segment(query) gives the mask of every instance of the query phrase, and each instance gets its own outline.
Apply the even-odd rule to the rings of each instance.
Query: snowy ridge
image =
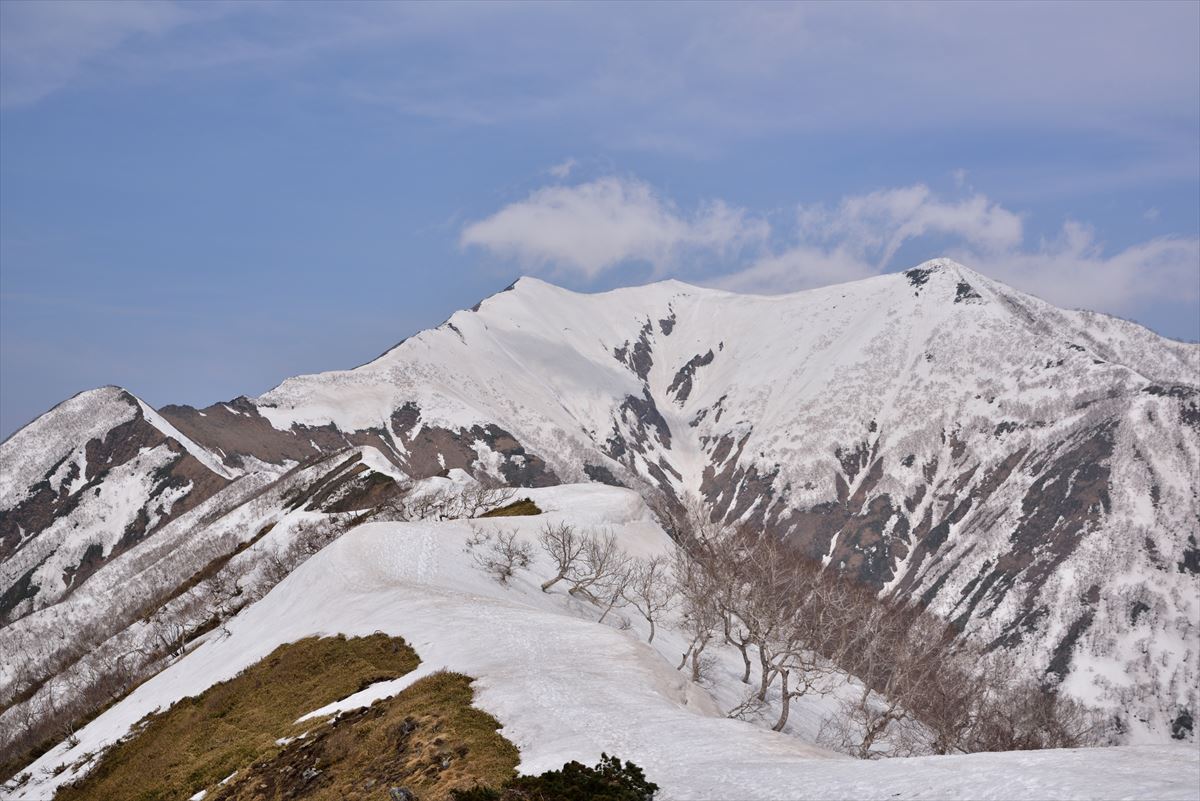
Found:
[[[215,474],[227,479],[232,479],[239,475],[239,471],[232,470],[222,463],[213,453],[198,445],[180,432],[172,425],[143,401],[136,399],[144,419],[168,437],[180,443],[189,453]]]
[[[563,592],[541,593],[536,576],[548,566],[537,562],[505,589],[474,569],[462,547],[474,529],[516,528],[529,540],[546,519],[611,529],[625,549],[644,556],[665,551],[671,544],[634,493],[592,485],[530,490],[547,516],[486,521],[361,525],[304,564],[263,599],[230,622],[228,638],[213,637],[80,730],[77,746],[60,745],[30,766],[34,780],[9,795],[13,799],[41,799],[94,764],[86,757],[125,733],[146,714],[228,678],[281,644],[314,634],[368,635],[379,630],[407,638],[424,661],[416,674],[369,689],[335,706],[344,709],[399,691],[411,681],[442,667],[476,676],[477,704],[501,720],[503,734],[521,749],[521,772],[536,773],[575,759],[592,763],[602,750],[636,761],[662,788],[662,799],[933,798],[957,797],[1023,799],[1140,797],[1193,798],[1197,752],[1184,746],[1032,752],[861,762],[824,751],[788,734],[778,734],[722,716],[722,708],[737,691],[737,658],[728,652],[711,693],[685,680],[670,662],[681,645],[667,632],[650,647],[639,621],[624,630],[596,623],[591,608],[577,608]],[[816,698],[795,711],[795,731],[811,729],[824,704]]]
[[[82,586],[95,571],[151,534],[160,526],[208,497],[237,475],[211,453],[186,437],[139,399],[118,387],[106,387],[77,395],[13,434],[0,448],[0,559],[0,621],[13,619],[56,602]]]
[[[79,393],[14,433],[0,445],[0,509],[8,510],[15,506],[48,470],[65,456],[82,448],[83,444],[134,418],[138,408],[130,402],[130,396],[118,387],[109,386]]]

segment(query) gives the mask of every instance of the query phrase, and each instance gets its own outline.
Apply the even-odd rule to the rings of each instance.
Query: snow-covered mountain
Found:
[[[97,608],[74,598],[81,586],[103,588],[125,575],[118,566],[155,548],[177,550],[212,523],[201,508],[228,510],[304,467],[318,483],[336,472],[348,447],[358,454],[356,502],[368,504],[371,476],[433,476],[455,468],[529,488],[590,480],[707,501],[724,519],[768,527],[807,554],[893,596],[926,604],[980,642],[1018,650],[1034,672],[1109,712],[1131,742],[1195,737],[1192,721],[1200,706],[1200,346],[1168,340],[1132,323],[1093,313],[1062,310],[943,259],[901,273],[784,296],[748,296],[668,282],[598,294],[579,294],[528,278],[353,370],[296,377],[263,395],[197,409],[170,405],[156,413],[120,389],[86,392],[50,411],[0,446],[1,613],[11,622],[55,608],[81,626]]]
[[[207,450],[198,446],[141,401],[117,387],[105,387],[76,395],[20,430],[2,444],[3,469],[0,473],[0,619],[19,617],[35,608],[55,603],[87,581],[91,573],[228,483],[234,474]]]

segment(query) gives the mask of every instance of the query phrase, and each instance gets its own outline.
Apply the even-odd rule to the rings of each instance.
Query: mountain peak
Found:
[[[903,271],[904,275],[912,281],[922,283],[934,276],[944,276],[951,279],[960,280],[983,277],[958,262],[947,258],[937,258],[923,262],[916,266]]]
[[[946,257],[940,257],[928,260],[916,266],[914,269],[922,269],[931,271],[938,270],[957,271],[955,272],[970,271],[964,265]]]

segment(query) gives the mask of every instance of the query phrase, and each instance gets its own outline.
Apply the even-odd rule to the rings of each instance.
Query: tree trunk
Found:
[[[617,593],[610,600],[604,611],[600,617],[598,622],[603,622],[607,615],[615,606],[621,594]]]
[[[766,651],[760,644],[759,651],[759,656],[761,667],[761,678],[760,687],[757,695],[758,701],[765,701],[768,689],[772,678],[771,667],[766,655]]]
[[[744,672],[741,681],[745,684],[750,684],[751,662],[748,652],[748,647],[745,642],[737,644],[744,662]]]
[[[699,642],[697,646],[692,649],[692,681],[698,683],[701,677],[700,672],[700,658],[703,650],[707,643],[707,637],[704,641]]]
[[[547,592],[555,584],[564,578],[565,578],[565,573],[559,573],[558,575],[542,584],[541,587],[542,592]]]
[[[681,661],[676,670],[682,670],[685,665],[686,665],[688,658],[691,654],[692,648],[690,648],[685,652],[683,653]]]
[[[780,732],[782,731],[787,721],[790,709],[790,702],[791,696],[788,685],[789,671],[781,669],[779,672],[781,677],[781,713],[779,719],[773,727],[773,731]]]
[[[655,624],[653,618],[648,618],[650,629],[647,643],[652,643],[655,635]]]

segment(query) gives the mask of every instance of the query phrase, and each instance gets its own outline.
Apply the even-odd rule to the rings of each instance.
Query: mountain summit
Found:
[[[781,296],[749,296],[671,281],[584,295],[529,277],[355,369],[294,377],[255,399],[243,397],[208,407],[168,406],[155,412],[122,389],[95,390],[56,407],[0,445],[4,468],[0,483],[0,611],[10,623],[53,611],[82,625],[92,619],[86,599],[131,573],[122,564],[184,543],[203,529],[203,513],[352,448],[364,455],[354,496],[369,502],[371,471],[420,478],[456,470],[525,488],[588,481],[628,487],[671,504],[700,498],[723,520],[766,528],[804,553],[894,599],[925,605],[980,642],[1016,652],[1047,683],[1111,712],[1131,740],[1192,739],[1200,666],[1200,557],[1197,465],[1200,461],[1200,346],[1168,340],[1132,323],[1091,312],[1062,310],[942,258],[899,273]]]

